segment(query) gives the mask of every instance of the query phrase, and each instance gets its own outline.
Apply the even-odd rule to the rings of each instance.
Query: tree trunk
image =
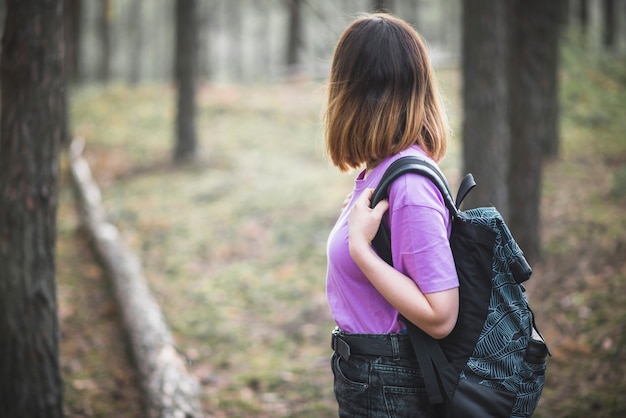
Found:
[[[382,11],[388,11],[392,12],[393,0],[373,0],[371,9],[373,12]]]
[[[131,43],[130,52],[130,68],[128,82],[131,86],[135,86],[140,82],[141,76],[141,69],[143,45],[143,29],[143,15],[142,11],[143,5],[143,0],[132,0],[129,13],[130,39]]]
[[[7,15],[2,42],[0,73],[1,91],[0,150],[0,417],[62,417],[62,381],[59,364],[59,330],[57,312],[55,260],[56,218],[58,193],[59,149],[63,129],[65,89],[63,75],[63,2],[43,2],[32,0],[6,0]]]
[[[255,60],[258,64],[257,67],[257,71],[255,75],[257,79],[271,80],[273,77],[272,71],[271,26],[271,11],[266,4],[259,2],[253,2],[254,6],[254,12],[259,18],[254,32],[255,52]]]
[[[65,73],[68,81],[75,83],[80,80],[80,62],[81,32],[82,0],[64,0],[64,18],[65,62]]]
[[[64,42],[65,46],[64,51],[64,68],[63,70],[67,84],[74,84],[80,82],[80,61],[81,37],[82,0],[63,0],[63,10]],[[69,108],[67,104],[67,94],[63,94],[62,98],[64,102],[62,107],[65,113],[61,120],[63,124],[62,130],[61,143],[64,148],[69,144],[69,122]]]
[[[229,73],[229,78],[237,82],[244,80],[243,55],[243,38],[242,34],[243,30],[243,18],[241,4],[241,0],[229,0],[225,2],[225,9],[227,29],[226,32],[229,38],[228,53],[228,58],[229,62],[226,67]]]
[[[555,0],[548,2],[541,0],[515,0],[511,25],[512,31],[509,74],[511,141],[511,148],[509,182],[509,215],[508,225],[520,246],[529,260],[536,260],[540,253],[539,216],[542,170],[543,162],[548,155],[555,155],[558,144],[558,40],[563,0]]]
[[[175,75],[178,93],[176,127],[176,141],[173,159],[177,162],[188,162],[196,158],[197,150],[196,115],[196,85],[198,30],[197,15],[197,5],[196,0],[176,0],[176,40]]]
[[[588,29],[589,23],[589,4],[588,0],[580,0],[578,12],[579,21],[582,34],[586,34]]]
[[[286,62],[289,74],[297,73],[297,68],[300,63],[299,52],[303,44],[302,15],[302,0],[287,0],[287,4],[289,15],[289,24],[287,38],[287,57]]]
[[[111,48],[110,30],[111,10],[111,5],[110,0],[101,0],[100,11],[99,31],[100,41],[100,59],[99,70],[99,80],[104,84],[108,83],[110,79],[110,66]]]
[[[214,63],[212,61],[211,56],[213,48],[213,39],[211,39],[211,30],[213,26],[213,17],[215,16],[217,7],[211,3],[201,2],[197,5],[199,6],[198,15],[198,43],[197,70],[198,80],[206,81],[212,79],[213,67]]]
[[[614,50],[616,45],[616,39],[617,25],[616,27],[617,20],[615,2],[614,0],[603,0],[603,13],[604,17],[603,34],[603,44],[606,49],[610,50]]]
[[[463,158],[464,170],[473,173],[478,185],[466,200],[469,207],[482,206],[490,204],[496,205],[504,217],[508,217],[508,198],[507,183],[510,140],[510,131],[508,121],[507,52],[508,26],[508,2],[497,0],[477,0],[463,3],[463,106],[464,110],[463,131]]]
[[[540,61],[536,64],[539,72],[536,82],[539,86],[537,100],[542,103],[540,111],[544,125],[543,135],[540,139],[545,160],[555,158],[559,155],[560,144],[559,121],[560,117],[559,90],[559,58],[560,54],[559,43],[562,30],[566,26],[567,0],[552,0],[548,2],[528,3],[528,7],[536,12],[528,23],[536,28],[536,32],[528,35],[534,38],[535,57]],[[515,54],[515,45],[511,49],[511,54]],[[521,29],[517,28],[518,34]],[[522,89],[521,94],[525,94]]]

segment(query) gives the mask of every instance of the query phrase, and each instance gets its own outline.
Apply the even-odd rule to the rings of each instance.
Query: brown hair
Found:
[[[359,167],[363,164],[374,165],[383,159],[416,144],[420,145],[434,160],[439,161],[446,152],[448,129],[446,116],[439,102],[439,95],[424,44],[418,33],[406,22],[389,14],[377,13],[358,18],[347,27],[336,46],[332,63],[328,91],[328,101],[325,117],[325,134],[327,151],[333,163],[342,171]]]

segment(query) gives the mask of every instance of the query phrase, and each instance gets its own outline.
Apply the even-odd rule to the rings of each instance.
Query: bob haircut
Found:
[[[336,46],[330,72],[327,109],[324,116],[326,147],[333,164],[343,172],[358,168],[364,164],[373,167],[382,160],[415,144],[419,145],[437,162],[445,155],[449,130],[445,113],[439,102],[439,94],[424,43],[415,29],[401,19],[385,13],[375,13],[358,18],[347,27]]]

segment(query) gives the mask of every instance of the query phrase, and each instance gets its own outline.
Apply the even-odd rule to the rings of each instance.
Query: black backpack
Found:
[[[536,329],[533,314],[527,302],[522,283],[530,278],[532,271],[498,211],[493,206],[462,211],[458,209],[467,193],[476,185],[471,174],[466,175],[459,188],[456,204],[452,198],[447,181],[437,167],[416,157],[402,157],[394,162],[386,171],[371,199],[371,208],[387,197],[389,187],[396,178],[407,173],[415,173],[428,177],[440,190],[452,218],[450,243],[459,280],[459,315],[454,330],[444,339],[435,340],[410,322],[405,320],[426,385],[429,402],[434,405],[442,417],[484,418],[527,417],[533,413],[543,390],[548,349],[543,338]],[[382,222],[373,244],[379,255],[392,266],[389,228]]]

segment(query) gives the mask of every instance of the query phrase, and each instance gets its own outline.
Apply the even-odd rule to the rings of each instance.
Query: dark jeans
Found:
[[[334,392],[339,405],[339,417],[354,418],[360,417],[375,418],[431,418],[436,416],[428,401],[424,386],[423,378],[417,362],[414,358],[403,358],[369,355],[350,355],[347,361],[335,352],[332,357],[332,368],[334,376]]]

